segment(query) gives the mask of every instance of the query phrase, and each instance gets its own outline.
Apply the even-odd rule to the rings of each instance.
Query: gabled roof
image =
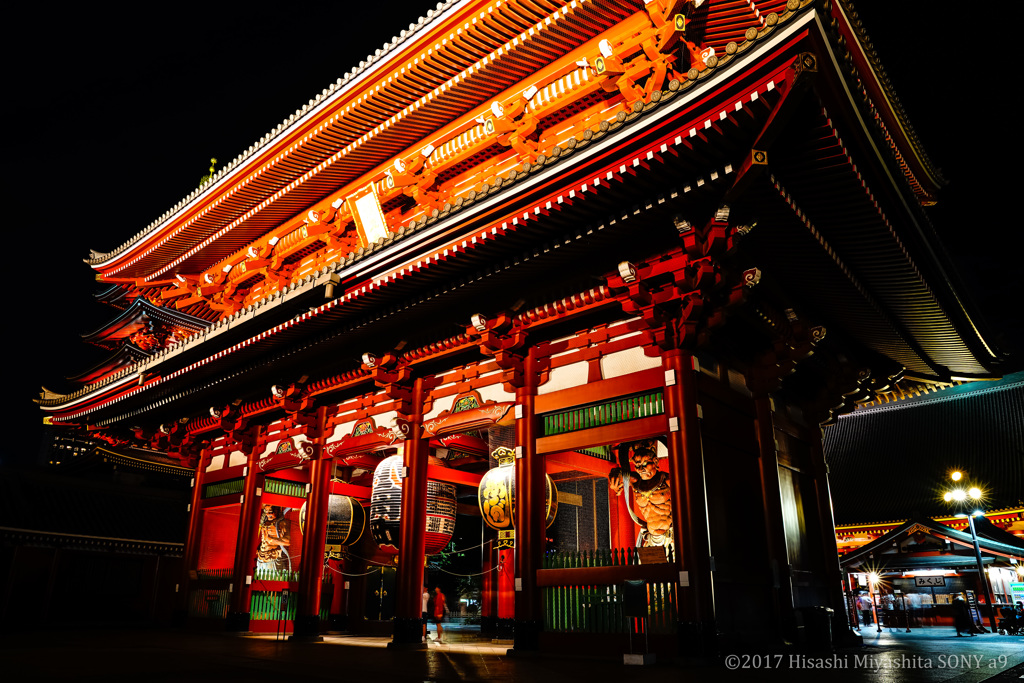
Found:
[[[167,307],[157,306],[142,298],[138,298],[105,325],[91,332],[81,335],[84,341],[100,345],[111,345],[115,342],[126,339],[136,332],[146,328],[152,322],[160,322],[172,327],[179,327],[194,333],[206,329],[211,323],[207,321]]]
[[[135,364],[150,356],[152,352],[144,350],[129,341],[119,347],[110,355],[92,367],[74,376],[70,376],[66,379],[79,384],[86,384],[98,381],[122,369]]]
[[[973,549],[973,541],[970,533],[954,529],[926,517],[913,518],[881,537],[846,554],[840,558],[841,565],[845,568],[857,566],[869,561],[873,563],[885,564],[885,558],[892,558],[902,565],[907,563],[907,559],[888,552],[899,539],[918,532],[948,540],[962,548]],[[975,523],[979,546],[983,554],[988,553],[1010,558],[1024,559],[1024,540],[993,525],[983,517],[977,517]],[[934,562],[939,565],[948,563],[937,557]]]
[[[566,53],[641,8],[643,4],[601,0],[573,0],[569,3],[523,0],[492,2],[447,0],[405,31],[275,127],[236,159],[132,239],[109,253],[94,252],[86,262],[110,278],[158,277],[166,272],[201,272],[275,226],[296,216],[317,200],[384,163],[399,149],[423,143],[459,116],[542,68],[554,54]],[[755,9],[737,9],[748,25],[757,22]],[[786,6],[777,0],[768,4]]]

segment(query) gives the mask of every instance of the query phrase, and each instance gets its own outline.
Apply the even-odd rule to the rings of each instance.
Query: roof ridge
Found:
[[[966,383],[941,389],[934,393],[923,396],[908,397],[892,403],[861,408],[840,418],[844,419],[852,415],[867,415],[881,412],[904,409],[980,396],[999,391],[1007,391],[1020,387],[1024,387],[1024,372],[1009,375],[995,382],[984,381],[985,387],[972,388],[971,384],[979,384],[983,381]],[[969,387],[966,391],[963,387]]]
[[[472,0],[445,0],[436,4],[436,9],[428,10],[426,17],[420,16],[417,22],[410,23],[408,30],[403,30],[382,46],[328,86],[263,136],[200,184],[191,192],[147,226],[119,246],[107,252],[90,249],[90,256],[83,261],[91,266],[104,262],[120,254],[149,236],[158,228],[204,195],[255,156],[261,150],[309,117],[334,95],[341,92],[348,85],[395,48],[423,32],[427,26],[436,23],[445,12],[454,6],[466,4]]]
[[[879,57],[852,0],[837,0],[847,18],[850,26],[855,33],[862,50],[877,78],[886,99],[891,105],[896,118],[925,169],[933,178],[938,185],[945,185],[947,182],[940,169],[936,166],[927,153],[916,131],[910,123],[909,118]]]

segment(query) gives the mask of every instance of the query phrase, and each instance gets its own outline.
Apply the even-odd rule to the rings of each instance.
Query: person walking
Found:
[[[437,642],[444,645],[443,634],[443,628],[442,624],[446,610],[446,600],[444,595],[439,586],[435,586],[435,591],[433,615],[437,631]]]
[[[423,634],[422,639],[423,642],[427,642],[430,593],[426,585],[424,585],[421,600],[421,607],[422,629]]]
[[[861,594],[858,598],[858,610],[860,611],[862,623],[865,627],[871,625],[873,622],[872,612],[873,608],[873,602],[871,597],[865,594]]]
[[[967,631],[967,635],[974,636],[969,608],[967,603],[961,595],[957,595],[953,602],[953,610],[954,622],[957,638],[963,635],[960,631]]]

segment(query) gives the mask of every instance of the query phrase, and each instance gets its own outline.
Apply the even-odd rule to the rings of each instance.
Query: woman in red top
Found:
[[[446,609],[446,602],[445,597],[439,586],[435,586],[434,613],[433,615],[437,630],[437,642],[443,644],[443,630],[442,623]]]

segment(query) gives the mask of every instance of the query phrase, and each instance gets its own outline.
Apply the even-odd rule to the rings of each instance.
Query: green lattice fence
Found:
[[[230,593],[226,590],[213,590],[199,589],[190,591],[188,605],[188,613],[189,617],[203,618],[222,619],[226,617]]]
[[[623,591],[620,585],[588,585],[582,584],[545,587],[543,593],[545,608],[545,628],[550,631],[596,633],[626,633],[628,625],[623,612]],[[634,565],[639,563],[636,550],[632,548],[590,551],[574,551],[550,553],[544,559],[544,569]],[[652,634],[674,634],[677,611],[677,595],[676,584],[672,582],[647,582],[648,626]]]
[[[201,579],[230,579],[233,575],[233,568],[204,568],[204,569],[196,569],[197,577]]]
[[[664,413],[663,392],[659,391],[620,398],[607,402],[549,414],[543,416],[543,436],[549,436],[609,425],[648,417]]]
[[[242,493],[244,482],[243,478],[237,478],[203,485],[202,499],[206,499],[226,495]]]
[[[294,582],[298,581],[300,572],[297,570],[288,570],[266,569],[258,566],[253,577],[259,581],[277,581]]]
[[[286,605],[283,599],[283,593],[275,591],[253,591],[251,596],[250,613],[250,618],[256,620],[293,620],[296,612],[297,595],[289,593]]]
[[[250,618],[254,620],[294,620],[298,598],[298,593],[289,593],[287,603],[283,599],[283,594],[278,591],[253,591],[251,596],[250,611]],[[319,613],[319,618],[326,621],[329,617],[329,606],[322,606]]]
[[[264,486],[265,490],[270,493],[285,495],[302,498],[307,498],[306,484],[287,480],[268,478],[265,481]]]

